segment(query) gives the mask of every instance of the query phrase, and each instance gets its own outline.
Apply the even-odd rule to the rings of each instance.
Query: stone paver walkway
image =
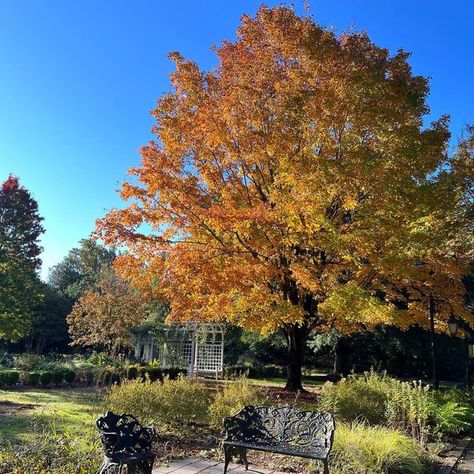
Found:
[[[153,470],[153,474],[195,474],[199,473],[222,474],[224,470],[224,463],[200,459],[198,458],[187,458],[180,460],[174,461],[167,466],[158,467]],[[231,463],[228,468],[228,473],[235,474],[286,474],[281,472],[266,469],[251,465],[249,467],[247,472],[242,464],[235,464]]]
[[[474,474],[474,442],[472,439],[463,457],[457,464],[454,470],[455,473],[462,474]]]

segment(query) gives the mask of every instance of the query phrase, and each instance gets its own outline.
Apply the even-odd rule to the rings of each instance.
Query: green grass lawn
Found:
[[[48,389],[12,390],[0,390],[0,404],[2,408],[0,415],[0,440],[8,440],[12,442],[30,441],[44,426],[53,426],[59,431],[67,430],[73,433],[79,433],[85,429],[94,426],[95,419],[101,413],[100,398],[98,391],[92,388],[83,388],[79,389]],[[35,405],[32,409],[19,409],[15,406],[10,407],[1,402],[10,402],[16,404]],[[12,413],[4,413],[11,410]]]
[[[284,387],[287,381],[286,378],[274,377],[270,378],[250,378],[253,384],[260,385],[270,387]],[[308,379],[303,377],[303,388],[313,388],[323,386],[324,382],[320,380]]]

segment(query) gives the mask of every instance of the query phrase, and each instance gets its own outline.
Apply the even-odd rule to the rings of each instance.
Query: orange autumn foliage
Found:
[[[448,302],[461,317],[473,319],[464,307],[460,277],[466,273],[472,252],[466,195],[472,175],[472,150],[467,139],[453,156],[447,154],[449,135],[447,117],[442,117],[425,129],[422,119],[427,112],[428,80],[412,74],[405,51],[394,54],[373,44],[365,34],[347,34],[340,37],[285,7],[261,7],[254,18],[244,16],[235,42],[224,41],[216,50],[219,65],[208,73],[176,52],[170,55],[177,68],[171,76],[173,91],[160,98],[154,111],[156,140],[141,149],[142,165],[131,170],[132,179],[124,183],[120,195],[131,203],[124,209],[112,210],[98,224],[98,233],[106,243],[127,248],[127,254],[117,259],[116,270],[140,289],[167,300],[171,306],[171,320],[225,320],[252,330],[284,330],[292,356],[312,329],[351,332],[385,323],[403,326],[427,323],[426,307],[413,286],[420,285]],[[439,305],[440,319],[449,317],[448,305]]]
[[[98,289],[88,291],[77,300],[67,318],[72,345],[99,347],[106,349],[111,354],[116,355],[124,348],[133,347],[134,339],[129,329],[139,326],[146,318],[148,311],[148,305],[141,294],[132,288],[123,280],[110,275],[109,277],[100,282]]]

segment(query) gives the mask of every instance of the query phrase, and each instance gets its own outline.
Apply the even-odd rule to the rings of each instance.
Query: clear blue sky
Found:
[[[260,1],[184,0],[179,2],[154,0],[87,0],[75,1],[53,0],[3,0],[0,6],[0,181],[10,173],[16,174],[37,199],[46,229],[44,237],[43,274],[93,229],[95,219],[121,203],[115,192],[129,167],[139,163],[138,148],[149,140],[152,121],[149,113],[159,96],[169,88],[168,76],[173,67],[165,54],[176,49],[208,69],[216,63],[210,47],[226,39],[233,39],[242,12],[255,13]],[[416,73],[432,77],[429,102],[433,118],[445,113],[451,114],[453,136],[458,138],[465,124],[474,122],[474,42],[474,0],[443,1],[439,0],[312,0],[311,11],[317,22],[341,31],[353,25],[360,30],[366,30],[375,42],[395,52],[399,47],[413,52],[411,63]],[[294,1],[297,11],[302,12],[302,1]]]

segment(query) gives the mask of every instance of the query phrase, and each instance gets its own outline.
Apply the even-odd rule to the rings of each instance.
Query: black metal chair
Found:
[[[248,470],[248,463],[246,453],[247,449],[251,449],[308,458],[322,461],[324,468],[324,474],[329,474],[328,458],[332,447],[335,427],[334,417],[329,413],[305,411],[290,407],[262,407],[246,406],[235,416],[224,418],[225,436],[223,442],[225,461],[224,470],[225,474],[233,454],[238,454]]]
[[[156,455],[151,450],[152,442],[156,434],[154,428],[150,427],[143,427],[134,416],[127,414],[117,415],[109,411],[105,415],[99,418],[96,423],[104,452],[104,459],[98,474],[121,474],[124,466],[127,466],[127,473],[140,474],[151,474]]]

